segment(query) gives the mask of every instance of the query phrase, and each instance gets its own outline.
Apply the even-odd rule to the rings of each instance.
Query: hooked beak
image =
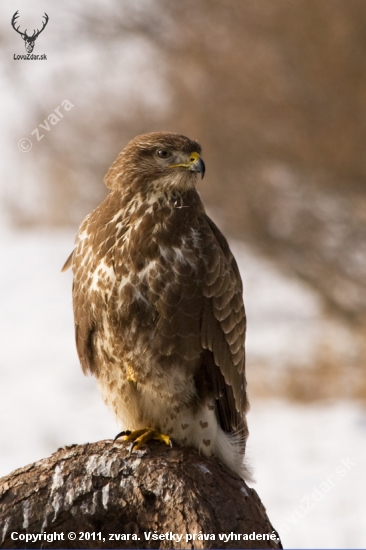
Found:
[[[182,163],[170,165],[171,168],[176,168],[181,167],[186,169],[190,171],[196,172],[201,174],[201,178],[202,180],[205,174],[205,165],[199,154],[196,152],[194,152],[189,155],[189,162],[187,163]]]
[[[189,169],[194,172],[197,172],[201,174],[201,178],[202,180],[205,174],[205,165],[203,160],[198,156],[198,157],[192,164],[190,161],[190,167]]]

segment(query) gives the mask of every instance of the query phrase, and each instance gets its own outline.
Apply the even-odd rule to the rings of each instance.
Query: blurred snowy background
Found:
[[[229,237],[241,271],[248,319],[247,368],[251,401],[249,453],[257,482],[255,486],[286,548],[361,548],[366,546],[365,500],[366,426],[366,345],[366,167],[364,154],[366,143],[365,3],[358,0],[300,0],[290,3],[286,0],[204,0],[175,3],[165,0],[65,2],[51,5],[47,0],[5,0],[0,4],[1,74],[2,98],[0,230],[1,262],[0,354],[1,396],[0,475],[54,452],[59,446],[113,437],[119,428],[101,401],[93,380],[82,375],[74,345],[70,273],[59,272],[71,249],[80,220],[106,195],[102,177],[119,151],[138,133],[163,129],[181,132],[201,142],[208,175],[198,186],[210,214]],[[24,43],[9,24],[18,9],[21,29],[39,28],[44,11],[50,16],[49,24],[36,41],[34,54],[47,54],[47,61],[17,61],[12,56],[25,53]],[[17,144],[26,137],[33,147],[23,152]],[[61,120],[48,118],[60,106]],[[67,112],[61,105],[66,99],[74,106]],[[44,137],[38,142],[35,129]]]

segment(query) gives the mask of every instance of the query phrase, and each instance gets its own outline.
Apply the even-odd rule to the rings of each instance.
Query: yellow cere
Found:
[[[190,166],[191,165],[195,163],[199,158],[200,160],[200,156],[197,152],[193,152],[192,154],[191,152],[189,159],[189,163],[185,163],[173,164],[169,166],[170,168],[181,167],[189,168]]]

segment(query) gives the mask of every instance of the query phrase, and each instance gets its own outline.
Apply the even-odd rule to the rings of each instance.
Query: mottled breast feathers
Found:
[[[199,156],[200,148],[197,143],[177,134],[155,133],[137,137],[128,145],[108,172],[107,183],[111,190],[105,201],[85,219],[79,230],[75,249],[64,267],[72,266],[74,275],[73,294],[76,340],[78,353],[84,372],[91,372],[112,394],[114,385],[124,392],[127,387],[120,377],[129,383],[132,391],[141,392],[137,416],[145,417],[140,407],[146,406],[145,394],[149,388],[171,398],[176,414],[181,414],[182,407],[191,407],[193,417],[204,401],[212,397],[217,421],[224,433],[241,433],[244,449],[247,432],[245,414],[247,408],[244,347],[246,323],[239,270],[225,238],[206,213],[195,187],[196,172],[204,172],[204,165]],[[111,401],[117,415],[119,410],[114,397]]]

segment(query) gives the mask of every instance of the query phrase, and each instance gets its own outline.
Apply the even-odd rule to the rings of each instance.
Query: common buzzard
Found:
[[[77,235],[75,248],[63,269],[73,266],[73,299],[77,350],[84,373],[95,375],[104,400],[112,409],[125,430],[124,435],[136,449],[152,438],[192,446],[207,456],[213,454],[241,477],[250,478],[243,461],[248,432],[245,415],[247,408],[244,349],[246,322],[242,293],[242,284],[237,265],[225,238],[206,213],[195,187],[197,174],[204,175],[205,166],[200,156],[201,148],[197,142],[175,133],[156,132],[138,136],[131,141],[119,155],[106,174],[105,182],[110,191],[107,197],[83,222]]]

